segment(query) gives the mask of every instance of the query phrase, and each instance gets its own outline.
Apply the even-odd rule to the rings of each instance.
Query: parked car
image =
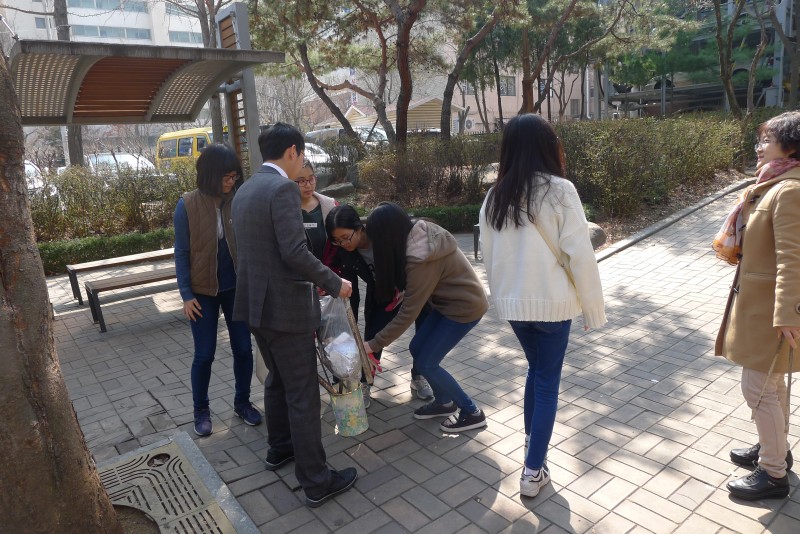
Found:
[[[25,175],[28,191],[34,191],[41,190],[44,186],[44,181],[42,173],[38,166],[29,160],[24,160]]]
[[[87,164],[92,171],[97,171],[105,169],[115,173],[120,169],[126,168],[137,171],[151,171],[155,174],[155,165],[142,155],[134,155],[127,152],[114,152],[112,153],[101,153],[91,154],[87,156]]]
[[[331,181],[334,176],[333,164],[330,155],[321,147],[315,143],[306,142],[305,147],[305,158],[313,165],[315,173],[317,177],[317,182],[316,187],[319,189],[326,187]]]

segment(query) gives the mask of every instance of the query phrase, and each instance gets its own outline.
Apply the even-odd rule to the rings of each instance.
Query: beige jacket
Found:
[[[742,248],[742,256],[727,303],[721,327],[715,345],[715,354],[720,355],[746,368],[767,373],[778,349],[780,341],[775,326],[800,326],[800,168],[795,168],[775,178],[753,187],[746,193],[742,215],[745,226]],[[789,343],[784,343],[772,372],[783,373],[788,371]],[[796,354],[792,371],[800,371],[800,354]]]
[[[401,308],[393,320],[368,342],[373,349],[381,349],[393,342],[409,328],[427,302],[432,308],[453,321],[467,323],[480,319],[488,309],[488,302],[484,288],[471,265],[459,248],[455,239],[449,232],[434,223],[417,220],[407,239],[406,266],[406,289]]]

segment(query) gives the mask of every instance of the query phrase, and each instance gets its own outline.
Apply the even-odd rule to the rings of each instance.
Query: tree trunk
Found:
[[[737,101],[732,79],[734,65],[733,52],[732,48],[733,44],[733,36],[737,21],[745,4],[745,0],[736,0],[736,4],[734,8],[734,12],[726,27],[724,24],[725,21],[722,15],[722,0],[713,0],[716,25],[715,37],[717,42],[720,65],[720,79],[724,89],[731,111],[736,118],[741,120],[743,116],[742,110]]]
[[[406,8],[400,8],[395,2],[391,3],[397,24],[396,51],[397,68],[400,81],[400,88],[396,105],[396,142],[403,148],[407,139],[408,121],[408,110],[413,92],[413,80],[411,72],[410,53],[410,31],[428,0],[416,0]]]
[[[484,132],[489,133],[488,116],[488,110],[486,109],[485,94],[485,88],[482,82],[479,82],[480,90],[480,98],[478,92],[478,88],[476,87],[475,95],[476,107],[480,119],[483,124],[484,128]],[[481,106],[481,101],[482,99],[483,110]]]
[[[495,85],[497,89],[498,121],[498,129],[502,130],[504,126],[504,121],[502,105],[502,97],[500,87],[500,79],[499,66],[497,60],[497,53],[494,41],[493,42],[493,67],[495,79]]]
[[[533,113],[533,79],[531,71],[531,64],[529,38],[529,33],[526,27],[522,33],[522,65],[523,75],[521,84],[522,92],[522,103],[518,114]]]
[[[70,165],[84,165],[84,156],[83,147],[82,130],[80,125],[67,125],[67,137],[68,157]],[[70,37],[67,8],[67,4],[66,0],[54,0],[54,22],[56,26],[57,39],[61,41],[70,41]]]
[[[473,36],[468,39],[459,54],[452,70],[448,75],[448,79],[444,90],[440,123],[440,135],[443,140],[449,140],[451,136],[452,99],[457,82],[469,56],[475,47],[483,41],[496,24],[498,19],[498,10],[496,9],[487,23]],[[460,118],[459,127],[463,132],[463,125]]]
[[[0,441],[0,524],[6,532],[122,532],[111,503],[99,479],[72,406],[61,371],[54,344],[52,312],[41,262],[36,246],[25,186],[23,160],[24,147],[19,107],[6,62],[0,58],[0,203],[0,373],[0,414],[3,424]]]

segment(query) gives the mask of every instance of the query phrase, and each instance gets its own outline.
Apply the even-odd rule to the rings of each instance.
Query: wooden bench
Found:
[[[112,258],[71,265],[66,266],[67,273],[69,278],[74,298],[79,301],[79,305],[83,305],[81,293],[77,278],[77,274],[83,272],[132,264],[146,262],[153,262],[172,258],[174,255],[174,248],[160,250]]]
[[[132,287],[176,278],[175,266],[171,267],[131,274],[116,276],[99,280],[91,281],[85,283],[85,287],[86,293],[94,323],[100,322],[100,332],[106,332],[106,328],[99,300],[99,293],[106,291]]]

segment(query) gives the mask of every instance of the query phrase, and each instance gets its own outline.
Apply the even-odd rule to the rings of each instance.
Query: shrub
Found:
[[[419,208],[413,210],[413,217],[430,219],[447,230],[452,233],[459,232],[471,232],[474,225],[478,223],[480,204],[472,204],[468,205],[441,207]]]
[[[195,189],[195,179],[194,161],[181,161],[173,164],[169,175],[160,175],[142,171],[138,172],[123,168],[116,174],[106,169],[95,173],[85,167],[73,166],[60,175],[46,177],[48,186],[30,195],[31,211],[37,240],[71,239],[96,235],[114,235],[133,231],[146,232],[171,225],[172,215],[178,199],[183,192]]]
[[[488,165],[497,159],[500,138],[497,133],[477,136],[458,136],[446,141],[436,138],[413,138],[408,140],[405,151],[394,151],[392,147],[385,146],[369,155],[359,163],[359,174],[361,181],[370,191],[369,201],[390,200],[407,207],[417,207],[480,202],[485,192],[485,173]]]
[[[47,275],[64,274],[66,265],[156,250],[173,246],[174,240],[174,230],[170,228],[164,228],[148,233],[134,233],[105,237],[89,237],[78,239],[44,242],[37,244],[46,276]]]

